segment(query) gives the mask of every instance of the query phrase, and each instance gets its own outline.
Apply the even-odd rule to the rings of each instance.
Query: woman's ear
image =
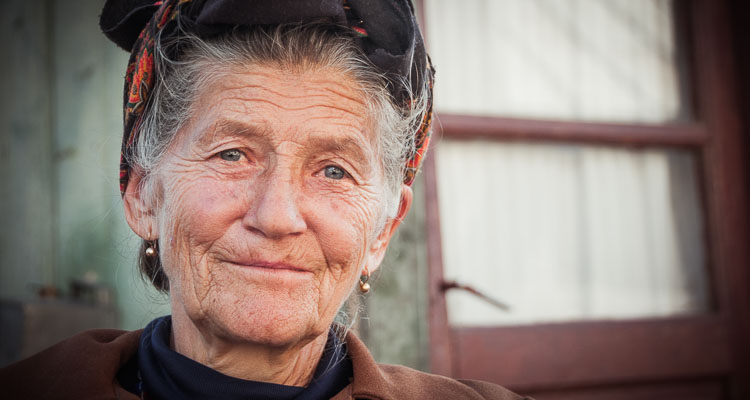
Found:
[[[158,233],[156,222],[156,218],[153,201],[151,201],[151,196],[144,192],[142,183],[143,175],[131,172],[123,199],[125,216],[128,224],[137,235],[146,240],[154,240],[158,239]]]
[[[396,216],[387,220],[385,226],[372,245],[370,249],[370,254],[368,258],[366,266],[370,272],[376,271],[383,259],[390,241],[398,227],[407,214],[412,204],[413,194],[411,187],[405,184],[402,185],[400,204]]]

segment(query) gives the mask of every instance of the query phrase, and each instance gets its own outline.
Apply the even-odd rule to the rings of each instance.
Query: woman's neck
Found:
[[[247,380],[273,383],[291,386],[307,386],[314,374],[325,347],[327,339],[327,332],[310,341],[286,347],[277,347],[245,342],[229,341],[212,332],[207,328],[201,329],[178,307],[173,307],[170,345],[176,352],[226,375]]]

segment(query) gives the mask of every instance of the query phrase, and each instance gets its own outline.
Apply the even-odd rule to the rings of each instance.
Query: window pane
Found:
[[[444,112],[512,117],[594,121],[654,123],[690,119],[682,46],[677,46],[672,0],[426,0],[426,23],[428,42],[437,71],[436,90],[436,109]]]
[[[707,311],[708,300],[702,212],[694,154],[688,151],[655,149],[636,150],[602,146],[443,140],[439,145],[436,158],[443,246],[445,279],[469,285],[510,305],[512,311],[504,312],[464,291],[450,290],[447,295],[449,318],[452,324],[465,325],[518,324],[551,321],[662,316]]]

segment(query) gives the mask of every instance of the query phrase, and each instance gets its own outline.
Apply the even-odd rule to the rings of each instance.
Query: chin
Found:
[[[299,290],[291,291],[282,295],[276,292],[270,293],[266,290],[260,289],[245,294],[239,293],[224,293],[220,299],[215,299],[214,304],[224,304],[220,309],[209,312],[208,316],[223,332],[231,340],[265,345],[275,347],[286,347],[304,342],[308,342],[327,332],[330,322],[326,323],[319,315],[317,304],[309,293],[295,293]]]

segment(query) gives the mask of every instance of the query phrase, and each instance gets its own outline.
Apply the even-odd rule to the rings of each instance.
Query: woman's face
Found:
[[[354,288],[364,265],[372,271],[378,266],[397,222],[390,219],[383,231],[375,232],[384,195],[382,172],[377,160],[372,120],[368,120],[366,107],[352,80],[335,71],[318,71],[297,74],[255,67],[219,78],[200,94],[188,124],[181,130],[163,160],[155,179],[160,199],[154,222],[158,236],[163,266],[169,279],[173,313],[187,315],[200,330],[227,339],[282,346],[309,340],[325,333],[342,303]]]

